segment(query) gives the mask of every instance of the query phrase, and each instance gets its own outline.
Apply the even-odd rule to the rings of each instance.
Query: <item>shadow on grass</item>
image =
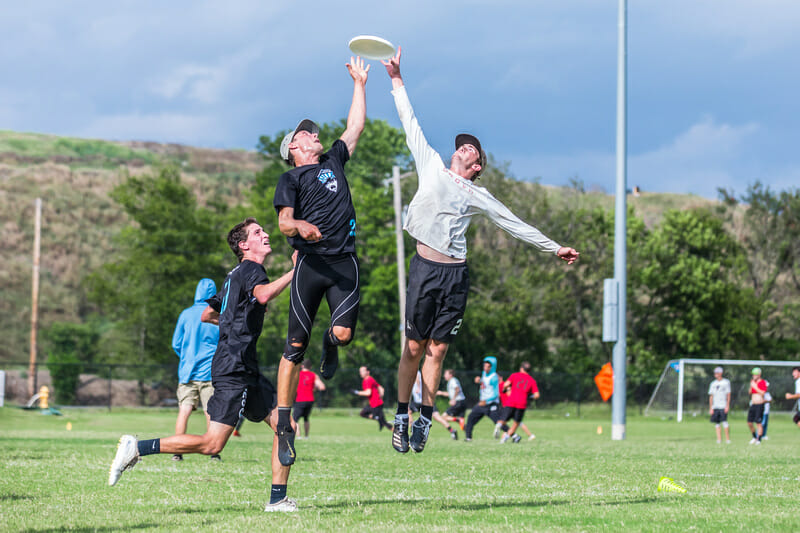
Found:
[[[128,525],[117,527],[84,527],[68,528],[68,530],[81,533],[125,531],[141,529],[147,529],[163,527],[163,524],[155,523],[140,523],[142,524]],[[26,533],[34,533],[61,532],[65,531],[65,527],[57,527],[59,528],[35,529],[30,529],[20,530]]]
[[[0,495],[0,501],[13,501],[28,500],[35,499],[31,496],[25,495],[11,494]]]
[[[511,500],[507,501],[467,502],[462,503],[450,502],[441,503],[431,499],[388,499],[384,500],[361,500],[334,502],[323,504],[315,504],[301,505],[303,509],[307,508],[322,509],[341,509],[347,507],[354,507],[385,505],[408,505],[429,504],[442,510],[453,511],[480,511],[493,508],[505,508],[509,507],[518,508],[528,507],[530,508],[576,504],[580,502],[573,500],[543,500],[527,501]],[[592,506],[612,506],[656,502],[656,497],[645,497],[647,498],[628,499],[594,502]]]

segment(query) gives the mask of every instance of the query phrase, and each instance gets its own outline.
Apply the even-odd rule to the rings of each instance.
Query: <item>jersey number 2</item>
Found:
[[[458,319],[454,327],[451,331],[450,334],[453,335],[457,335],[459,329],[462,324],[463,320],[464,319]]]

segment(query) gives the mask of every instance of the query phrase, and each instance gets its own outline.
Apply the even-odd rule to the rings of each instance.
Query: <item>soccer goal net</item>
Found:
[[[785,392],[795,392],[791,369],[800,364],[796,361],[725,360],[721,359],[678,359],[669,361],[664,370],[645,410],[645,415],[668,414],[680,421],[686,416],[696,416],[708,413],[708,393],[710,384],[714,378],[713,371],[716,366],[724,367],[723,377],[729,379],[731,384],[731,411],[749,409],[749,388],[752,368],[759,367],[762,371],[762,376],[769,384],[769,391],[772,397],[771,409],[776,412],[792,410],[796,400],[785,400]]]

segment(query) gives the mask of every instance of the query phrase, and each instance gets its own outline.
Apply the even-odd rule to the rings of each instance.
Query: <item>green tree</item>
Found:
[[[172,363],[176,360],[171,348],[171,336],[178,316],[182,309],[191,305],[197,282],[204,277],[213,278],[219,287],[224,278],[229,251],[225,239],[226,231],[224,213],[198,207],[194,193],[182,184],[178,168],[166,167],[156,175],[130,176],[112,191],[111,197],[121,206],[135,223],[123,229],[116,238],[118,252],[115,259],[87,277],[90,298],[113,325],[106,337],[104,345],[113,354],[109,358],[117,362]]]
[[[61,322],[55,322],[45,331],[43,336],[48,345],[48,351],[47,364],[51,374],[54,391],[55,401],[63,405],[71,405],[75,403],[77,387],[80,373],[86,371],[85,365],[93,362],[97,354],[97,346],[100,336],[96,327],[91,324],[80,324]]]
[[[741,247],[724,229],[722,220],[707,209],[667,212],[661,225],[650,232],[641,249],[643,261],[639,268],[631,270],[630,275],[633,291],[629,296],[630,322],[629,356],[634,372],[655,374],[668,359],[689,356],[705,357],[720,356],[735,358],[752,357],[755,346],[755,319],[758,303],[752,290],[739,286],[737,279],[744,267],[745,256]]]

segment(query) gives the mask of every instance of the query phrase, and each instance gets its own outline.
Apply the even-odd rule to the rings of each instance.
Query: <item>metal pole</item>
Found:
[[[398,166],[392,166],[393,193],[393,198],[395,217],[396,251],[398,278],[399,306],[400,328],[400,345],[401,355],[404,348],[405,340],[404,330],[405,322],[406,283],[405,262],[404,246],[402,222],[402,206],[400,176],[400,170]]]
[[[678,368],[679,376],[678,383],[677,406],[677,421],[681,422],[683,418],[684,388],[684,381],[685,377],[684,368],[685,370],[684,363],[685,363],[682,358],[679,362],[679,370]]]
[[[626,91],[627,57],[626,29],[627,15],[627,0],[619,0],[618,13],[618,61],[617,84],[617,125],[616,170],[615,233],[615,242],[614,277],[618,282],[619,291],[618,306],[618,337],[613,349],[614,387],[612,402],[612,440],[624,440],[626,432],[626,293],[627,282],[626,241],[627,236],[626,225],[627,208],[626,203],[627,186],[626,181]]]
[[[35,203],[35,222],[32,285],[31,323],[30,340],[30,359],[28,381],[29,396],[31,397],[36,394],[37,378],[37,343],[38,321],[39,268],[40,258],[41,216],[42,205],[41,198],[36,198]]]

